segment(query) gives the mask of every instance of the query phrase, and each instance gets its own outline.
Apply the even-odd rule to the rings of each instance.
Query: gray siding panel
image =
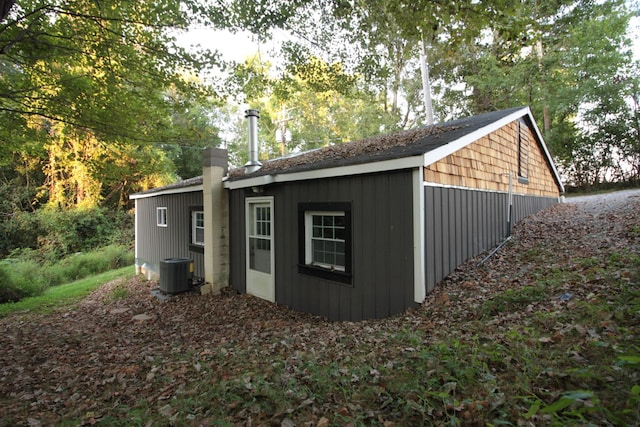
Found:
[[[190,250],[191,228],[190,208],[204,205],[202,191],[178,194],[162,195],[153,197],[138,199],[136,216],[137,226],[137,232],[136,239],[138,255],[137,264],[141,265],[145,263],[158,274],[160,261],[169,258],[188,258],[194,260],[194,276],[199,277],[204,277],[204,258],[202,254]],[[167,207],[167,227],[157,227],[156,212],[156,207]]]
[[[369,318],[382,318],[399,313],[413,306],[413,216],[412,171],[407,171],[340,177],[265,186],[260,196],[274,196],[274,230],[276,302],[300,311],[312,313],[334,320],[357,320]],[[350,202],[352,219],[352,284],[342,284],[297,272],[300,243],[298,239],[298,204],[307,202]],[[242,292],[246,291],[244,244],[244,199],[253,195],[245,189],[231,191],[230,199],[231,265],[231,285]]]
[[[431,186],[424,186],[425,204],[425,279],[427,292],[431,292],[438,283],[465,261],[494,247],[507,236],[508,194],[502,193]],[[517,222],[523,218],[558,202],[556,198],[515,195],[513,199],[513,222]]]
[[[229,229],[230,237],[229,241],[230,261],[230,275],[229,280],[230,286],[242,293],[246,292],[246,272],[244,267],[246,262],[245,241],[245,221],[244,190],[231,191],[229,195],[229,212],[230,216],[229,223]]]

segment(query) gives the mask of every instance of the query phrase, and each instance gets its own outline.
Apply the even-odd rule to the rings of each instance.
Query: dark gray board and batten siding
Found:
[[[296,310],[319,315],[332,320],[355,320],[390,317],[414,306],[413,219],[412,170],[301,181],[265,186],[260,194],[253,194],[250,189],[231,190],[230,195],[230,246],[231,258],[230,285],[241,292],[246,292],[245,251],[245,199],[254,196],[274,196],[275,298],[276,302]],[[342,284],[298,272],[299,246],[298,222],[299,216],[298,207],[300,203],[317,203],[350,202],[352,219],[352,284]]]
[[[194,277],[204,277],[204,258],[203,253],[196,252],[190,249],[191,237],[191,209],[203,206],[203,192],[200,190],[186,193],[162,195],[136,199],[136,237],[138,258],[136,262],[138,266],[146,262],[152,264],[154,271],[159,274],[160,260],[171,258],[188,258],[194,260]],[[167,227],[157,226],[156,211],[157,207],[167,207]]]
[[[436,285],[465,261],[494,247],[508,236],[508,194],[495,192],[434,186],[425,186],[425,269],[427,293],[432,292]],[[558,202],[557,198],[513,195],[513,225],[524,218]]]

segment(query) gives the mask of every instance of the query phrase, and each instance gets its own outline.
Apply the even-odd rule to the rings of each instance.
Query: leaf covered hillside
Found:
[[[515,226],[512,240],[480,266],[481,257],[467,262],[443,282],[422,306],[395,318],[372,321],[334,323],[248,296],[226,292],[220,296],[185,294],[162,303],[149,293],[153,285],[140,278],[106,284],[75,306],[50,314],[16,313],[0,320],[0,426],[29,425],[269,425],[296,426],[363,425],[397,426],[404,425],[637,425],[640,421],[640,191],[634,190],[586,198],[575,198],[526,218]]]

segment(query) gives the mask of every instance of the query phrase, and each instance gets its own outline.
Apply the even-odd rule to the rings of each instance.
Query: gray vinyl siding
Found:
[[[494,247],[508,235],[508,195],[503,193],[431,186],[426,186],[424,190],[425,194],[425,269],[427,292],[431,292],[438,283],[465,261]],[[513,195],[513,220],[514,224],[523,218],[556,203],[558,198]]]
[[[204,277],[204,259],[203,254],[190,250],[191,228],[190,208],[204,205],[202,191],[185,193],[155,196],[137,199],[136,220],[136,226],[137,266],[146,263],[152,267],[153,271],[159,273],[160,260],[171,258],[188,258],[194,260],[194,277]],[[157,227],[156,207],[167,207],[167,227]]]
[[[249,190],[242,189],[229,191],[229,244],[230,262],[229,285],[241,293],[246,293],[246,269],[245,271],[246,259],[245,245],[246,240],[245,219],[245,194],[250,194]]]
[[[406,171],[312,180],[266,186],[258,196],[274,196],[275,301],[296,310],[316,314],[332,320],[354,320],[389,317],[414,306],[412,183],[412,172]],[[299,248],[305,242],[299,242],[298,225],[298,204],[311,202],[351,202],[352,244],[352,284],[342,284],[298,272]],[[246,292],[245,259],[245,199],[254,195],[249,190],[232,190],[230,196],[230,247],[231,255],[230,284],[240,292]]]

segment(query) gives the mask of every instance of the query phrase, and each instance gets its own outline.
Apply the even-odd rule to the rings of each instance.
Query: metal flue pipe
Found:
[[[245,165],[245,173],[253,173],[260,169],[262,165],[259,160],[258,151],[258,129],[257,124],[259,116],[259,111],[254,109],[245,110],[245,116],[248,120],[248,161]]]

